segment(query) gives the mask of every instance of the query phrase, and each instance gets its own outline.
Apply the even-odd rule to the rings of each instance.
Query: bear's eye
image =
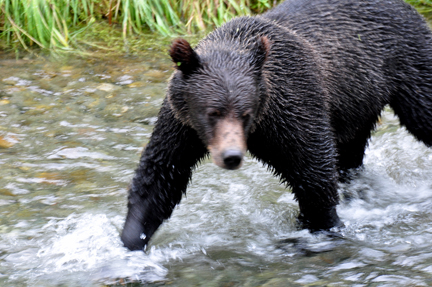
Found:
[[[218,110],[212,110],[208,112],[208,117],[212,118],[216,118],[221,116],[221,112]]]
[[[221,116],[222,115],[220,111],[218,110],[212,110],[214,109],[207,111],[208,122],[209,120],[210,125],[214,126],[217,122],[218,120]]]

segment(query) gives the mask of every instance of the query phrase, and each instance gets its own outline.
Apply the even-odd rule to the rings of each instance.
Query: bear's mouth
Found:
[[[226,118],[221,120],[215,125],[214,136],[208,147],[213,162],[218,166],[225,169],[234,170],[239,168],[242,166],[243,158],[246,152],[246,140],[242,122],[234,118]]]

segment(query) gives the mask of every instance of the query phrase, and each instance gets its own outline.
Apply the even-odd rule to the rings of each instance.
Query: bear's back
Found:
[[[278,22],[281,25],[291,28],[295,27],[300,28],[300,32],[304,30],[311,25],[317,24],[321,25],[323,30],[334,29],[334,24],[340,24],[348,20],[351,27],[355,23],[359,26],[375,23],[385,25],[394,26],[404,29],[400,25],[406,26],[414,22],[418,24],[421,17],[412,6],[406,3],[402,0],[390,0],[386,1],[378,0],[342,0],[287,0],[282,3],[261,16],[270,20]]]
[[[425,40],[431,45],[430,30],[423,18],[413,7],[401,0],[361,0],[287,0],[268,12],[260,16],[292,31],[309,42],[325,57],[327,52],[333,59],[337,58],[338,51],[347,51],[355,56],[377,56],[383,59],[388,55],[395,57],[406,56],[406,49],[418,44],[424,46]]]
[[[398,82],[408,80],[412,75],[410,68],[430,57],[430,48],[432,44],[432,35],[428,26],[420,14],[411,6],[401,0],[342,0],[287,0],[268,12],[260,16],[285,28],[310,43],[322,61],[321,69],[325,85],[330,94],[330,105],[333,127],[337,130],[341,140],[353,137],[352,132],[356,127],[345,123],[355,123],[362,119],[368,119],[374,123],[375,117],[396,90]],[[367,103],[368,109],[358,109],[358,103],[359,99]]]

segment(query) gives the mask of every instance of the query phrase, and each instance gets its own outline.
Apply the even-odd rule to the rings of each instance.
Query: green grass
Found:
[[[0,10],[2,17],[0,20],[2,33],[1,37],[10,46],[15,46],[19,45],[26,49],[34,45],[44,48],[54,50],[58,48],[69,49],[76,35],[84,30],[89,25],[94,22],[93,13],[94,2],[83,0],[58,0],[54,1],[44,0],[0,0]],[[77,29],[70,29],[73,27]]]
[[[109,50],[113,47],[123,47],[122,51],[137,42],[136,36],[151,33],[163,36],[189,35],[207,31],[221,25],[233,17],[261,13],[270,8],[281,0],[147,0],[0,0],[0,45],[14,50],[40,48],[53,52],[66,51],[79,51],[90,47]],[[426,15],[432,14],[432,0],[405,0]],[[107,42],[116,41],[116,45],[107,45]],[[105,39],[105,44],[99,39]],[[94,27],[104,28],[99,30]]]
[[[269,0],[121,0],[0,0],[0,40],[4,42],[7,47],[28,49],[38,47],[52,51],[69,51],[80,47],[79,42],[80,35],[96,22],[107,22],[113,30],[120,29],[125,43],[134,35],[151,32],[164,36],[172,36],[182,34],[192,34],[219,26],[233,17],[240,15],[250,15],[254,12],[260,12],[271,7]]]
[[[432,11],[432,0],[406,0],[404,1],[412,5],[417,8],[417,10],[421,13],[431,13]]]

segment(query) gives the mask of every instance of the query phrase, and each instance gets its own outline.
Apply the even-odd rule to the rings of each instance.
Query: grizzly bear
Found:
[[[361,166],[367,142],[384,106],[390,105],[408,131],[428,146],[432,146],[432,33],[426,22],[412,7],[400,0],[289,0],[260,16],[236,18],[209,34],[193,49],[186,40],[178,39],[173,42],[169,53],[176,67],[151,138],[143,153],[129,190],[128,213],[121,238],[125,246],[132,250],[142,250],[162,222],[169,218],[185,192],[193,170],[200,161],[209,154],[216,165],[229,170],[239,169],[246,151],[266,165],[291,188],[300,207],[299,221],[303,227],[313,231],[328,230],[341,224],[335,208],[339,200],[337,191],[339,175],[345,171]]]

